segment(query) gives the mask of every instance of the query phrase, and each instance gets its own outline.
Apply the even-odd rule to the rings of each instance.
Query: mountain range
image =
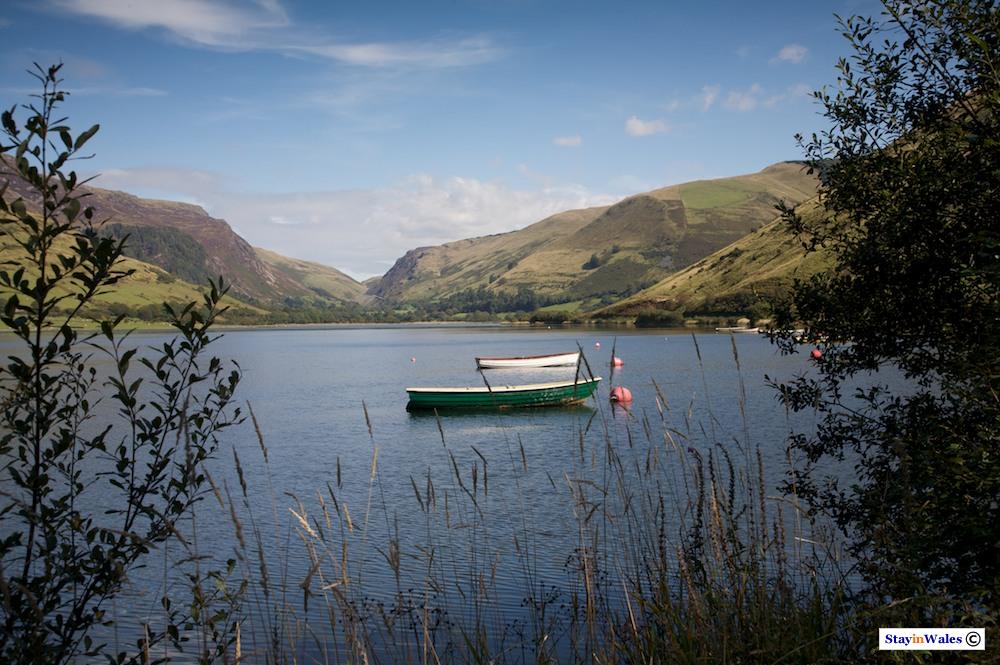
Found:
[[[108,219],[101,232],[126,239],[126,254],[135,274],[105,300],[121,308],[137,310],[169,295],[178,298],[194,293],[208,278],[222,274],[231,285],[231,305],[240,320],[252,320],[279,311],[323,310],[333,319],[376,307],[382,311],[414,307],[428,311],[502,311],[503,306],[520,308],[547,305],[603,317],[631,316],[649,307],[712,311],[713,303],[732,299],[734,310],[745,306],[750,293],[767,298],[785,288],[805,256],[794,253],[795,243],[775,221],[778,201],[799,205],[815,196],[817,182],[801,163],[782,162],[752,174],[680,184],[630,196],[613,205],[562,212],[518,230],[410,250],[383,276],[361,283],[334,268],[281,255],[246,243],[226,222],[191,204],[142,198],[123,192],[87,187],[87,204],[94,207],[98,219]],[[30,205],[39,203],[16,178],[10,178],[9,194],[22,195]],[[17,262],[9,242],[0,246],[0,259]]]
[[[405,253],[383,277],[368,288],[371,293],[390,301],[433,301],[473,289],[500,291],[529,289],[548,299],[578,301],[590,306],[608,298],[620,298],[645,288],[757,229],[776,218],[775,206],[781,199],[795,206],[816,194],[817,181],[800,163],[777,163],[755,174],[685,183],[631,196],[613,205],[563,212],[516,231],[415,249]]]

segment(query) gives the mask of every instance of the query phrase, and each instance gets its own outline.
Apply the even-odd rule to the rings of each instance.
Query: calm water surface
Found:
[[[518,618],[526,596],[564,585],[579,536],[568,481],[586,477],[600,482],[607,469],[602,451],[607,442],[639,468],[653,452],[661,464],[673,463],[662,433],[670,427],[682,445],[705,453],[719,443],[739,454],[737,442],[761,447],[769,486],[775,487],[785,473],[785,440],[792,424],[765,381],[765,375],[781,380],[809,370],[806,354],[781,357],[763,336],[666,331],[404,326],[384,328],[230,330],[212,347],[215,355],[236,360],[245,371],[238,396],[253,407],[270,455],[267,466],[249,422],[226,433],[211,473],[240,502],[232,451],[239,455],[249,484],[249,508],[260,531],[273,579],[285,579],[301,612],[299,582],[311,567],[301,531],[290,511],[298,497],[309,516],[324,525],[322,504],[348,507],[355,531],[345,533],[335,517],[325,543],[338,548],[341,539],[350,541],[351,576],[365,582],[363,596],[377,602],[420,585],[430,570],[437,581],[460,590],[485,569],[498,571],[491,580],[490,602],[499,622]],[[575,350],[580,344],[595,374],[604,377],[598,396],[582,408],[434,416],[407,413],[405,386],[483,385],[473,363],[476,355],[531,355]],[[229,513],[208,500],[198,507],[198,550],[222,560],[237,554]],[[162,588],[163,576],[148,571],[135,576],[135,601],[114,607],[121,624],[114,638],[131,643],[129,631],[157,614],[156,587]],[[573,377],[572,367],[537,370],[490,370],[490,383],[524,383]],[[628,387],[636,398],[628,411],[609,405],[609,363],[613,344],[626,365],[614,373],[614,384]],[[397,538],[402,554],[400,583],[386,563],[387,542]],[[426,500],[429,478],[439,503],[434,518],[421,510],[412,484]],[[140,346],[154,345],[166,336],[147,332],[133,337]],[[475,490],[479,508],[473,506],[455,475],[456,468],[467,490]],[[516,552],[529,547],[532,564],[527,570]],[[249,539],[252,526],[247,512],[240,508]],[[450,503],[445,518],[441,506],[446,493]],[[425,551],[432,546],[437,554],[430,563]]]

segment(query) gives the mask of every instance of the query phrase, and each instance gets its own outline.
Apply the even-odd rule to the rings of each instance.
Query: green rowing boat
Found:
[[[505,386],[459,387],[414,387],[405,389],[409,396],[407,410],[468,408],[475,409],[491,408],[502,409],[528,407],[561,406],[582,402],[593,394],[601,378],[595,377],[588,380],[584,379],[537,384]]]

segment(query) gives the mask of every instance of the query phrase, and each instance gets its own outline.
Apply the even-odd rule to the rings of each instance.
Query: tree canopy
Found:
[[[815,224],[785,209],[786,220],[810,248],[825,247],[837,259],[832,269],[796,286],[793,302],[780,315],[787,329],[806,324],[806,340],[825,346],[816,373],[781,386],[782,401],[795,410],[818,408],[822,416],[817,431],[793,436],[792,447],[800,459],[787,485],[815,511],[832,517],[848,536],[875,606],[891,603],[917,625],[931,625],[934,618],[975,623],[984,611],[1000,606],[1000,357],[1000,45],[1000,22],[994,3],[973,0],[885,1],[881,18],[841,18],[842,31],[854,53],[838,63],[837,88],[815,93],[831,128],[800,141],[821,181],[820,200],[827,213]],[[832,460],[853,462],[858,480],[848,482],[822,470]],[[906,387],[889,388],[887,377],[899,371]],[[796,340],[788,333],[780,342],[791,352]]]

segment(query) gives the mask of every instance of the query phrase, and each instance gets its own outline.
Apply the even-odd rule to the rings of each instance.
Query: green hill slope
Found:
[[[770,223],[623,301],[594,313],[597,318],[623,317],[658,311],[683,311],[688,314],[727,315],[746,314],[756,305],[772,302],[786,296],[795,278],[805,278],[829,266],[830,258],[822,251],[807,254],[797,239],[789,233],[782,219],[775,219]],[[800,213],[807,218],[820,213],[813,199],[799,206]]]
[[[366,289],[364,285],[336,269],[322,264],[287,257],[266,249],[255,247],[254,249],[259,259],[273,271],[307,288],[319,297],[333,301],[362,302],[370,298],[365,294]]]
[[[127,193],[85,186],[80,190],[87,193],[86,204],[95,208],[96,219],[109,220],[101,228],[101,233],[118,238],[126,237],[125,256],[160,269],[166,274],[189,283],[202,284],[222,274],[231,286],[231,294],[246,303],[265,309],[287,305],[289,299],[305,304],[333,304],[363,300],[365,289],[360,283],[332,268],[289,258],[270,252],[265,257],[231,229],[226,221],[209,216],[201,207],[185,203],[141,198]],[[31,207],[38,207],[37,197],[19,178],[10,176],[10,166],[0,160],[0,182],[9,182],[8,199],[21,195]]]
[[[495,292],[514,292],[525,288],[548,299],[569,301],[628,295],[654,283],[756,229],[775,217],[774,206],[781,198],[795,205],[815,194],[817,182],[799,163],[780,163],[754,174],[676,185],[633,196],[609,207],[564,212],[517,231],[412,250],[402,257],[384,277],[370,287],[370,294],[392,301],[431,301],[482,288]]]
[[[538,271],[531,266],[532,257],[545,248],[556,245],[598,217],[606,207],[562,212],[517,231],[463,240],[432,247],[423,247],[408,251],[381,279],[370,283],[369,292],[377,297],[389,300],[428,300],[482,286],[497,288],[529,278]]]
[[[193,284],[149,263],[126,257],[118,265],[121,270],[134,270],[133,274],[125,278],[112,289],[96,297],[92,306],[83,311],[84,317],[111,318],[119,314],[124,314],[132,318],[141,318],[148,321],[166,321],[162,307],[163,303],[184,304],[192,301],[200,303],[207,284]],[[23,249],[9,236],[0,234],[0,266],[6,270],[26,265]],[[228,296],[224,302],[234,315],[243,317],[263,315],[266,311]],[[70,250],[68,237],[57,242],[54,248],[57,253],[69,254]],[[8,293],[0,288],[0,297],[6,298]]]

